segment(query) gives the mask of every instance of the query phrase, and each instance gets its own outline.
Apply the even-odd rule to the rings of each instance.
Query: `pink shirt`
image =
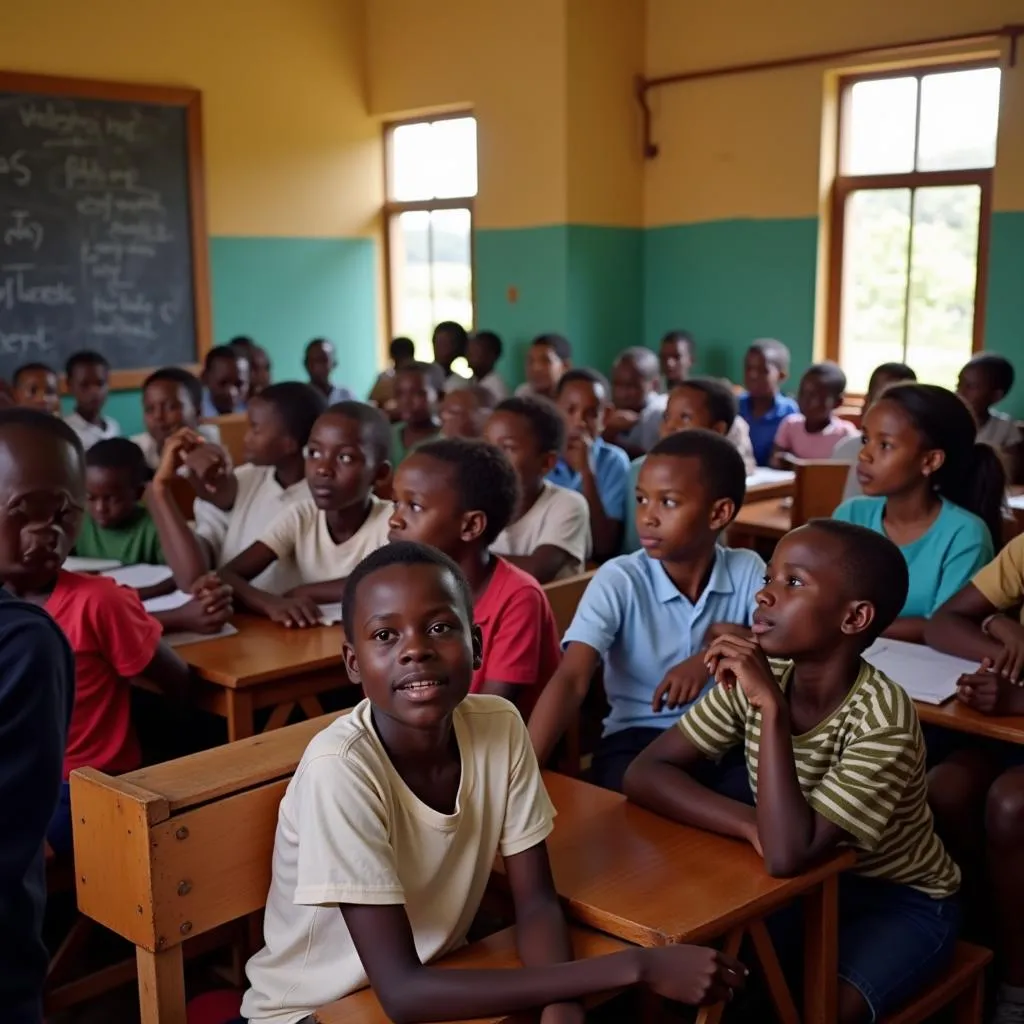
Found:
[[[803,414],[795,413],[785,418],[778,428],[774,442],[777,448],[801,459],[830,459],[837,444],[846,438],[859,434],[859,430],[853,423],[833,416],[822,431],[814,433],[807,432]]]

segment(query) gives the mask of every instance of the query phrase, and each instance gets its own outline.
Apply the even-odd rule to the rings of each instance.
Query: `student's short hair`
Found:
[[[162,382],[170,382],[185,387],[198,415],[202,404],[202,384],[192,373],[180,367],[168,366],[157,370],[148,376],[143,383],[143,393],[152,384]]]
[[[393,361],[413,359],[415,354],[415,346],[413,340],[407,337],[401,336],[393,339],[389,345],[389,356]]]
[[[447,393],[446,396],[461,393],[467,393],[471,394],[475,397],[480,408],[493,411],[497,403],[497,397],[493,391],[479,384],[472,384],[467,387],[462,389],[457,389]]]
[[[205,358],[204,363],[204,372],[208,372],[218,360],[228,360],[233,362],[237,362],[239,358],[247,358],[247,356],[241,355],[233,348],[229,345],[220,345],[210,349]]]
[[[538,451],[562,453],[565,445],[566,431],[565,422],[556,405],[548,399],[540,396],[509,397],[497,406],[495,412],[505,412],[522,417],[528,424],[536,440]]]
[[[246,353],[259,347],[252,338],[248,336],[241,335],[233,337],[228,343],[226,347],[233,349],[243,349]]]
[[[456,341],[457,355],[465,355],[466,347],[468,343],[468,334],[464,326],[454,321],[442,321],[437,324],[432,333],[432,340],[440,332],[454,334]]]
[[[39,410],[16,406],[0,408],[0,436],[7,427],[22,427],[33,432],[47,434],[72,446],[80,460],[84,464],[84,447],[80,438],[63,419]]]
[[[283,424],[287,434],[294,439],[300,448],[306,445],[315,420],[327,410],[327,401],[320,391],[305,383],[290,381],[271,385],[266,388],[259,394],[258,399],[271,405]]]
[[[903,382],[917,382],[916,372],[907,364],[900,362],[887,362],[877,366],[872,372],[868,384],[868,392],[873,391],[876,380],[880,375],[890,378],[890,383]]]
[[[605,401],[610,400],[611,390],[608,379],[602,373],[587,367],[578,367],[568,370],[560,379],[556,388],[556,397],[561,395],[566,386],[575,382],[584,382],[592,384],[597,389],[601,389],[602,393],[600,397]]]
[[[968,361],[967,366],[981,369],[986,376],[993,390],[997,390],[1007,394],[1011,391],[1015,381],[1015,370],[1009,359],[996,353],[984,352],[976,355]]]
[[[731,429],[738,414],[738,402],[731,385],[726,381],[717,378],[705,377],[694,377],[686,380],[677,385],[675,390],[681,388],[689,388],[703,394],[713,422],[725,422],[727,431]]]
[[[496,361],[501,358],[503,350],[503,345],[500,337],[497,333],[487,330],[474,332],[473,338],[482,343],[489,351]]]
[[[632,362],[640,374],[648,380],[656,380],[660,374],[660,365],[658,357],[652,350],[642,346],[633,346],[622,351],[615,360],[616,365],[627,361]]]
[[[348,419],[359,424],[361,433],[368,443],[375,462],[379,464],[389,460],[391,443],[391,427],[387,416],[378,408],[365,403],[353,400],[347,400],[330,405],[321,415],[333,415]]]
[[[348,576],[342,599],[342,621],[346,636],[351,643],[355,634],[355,617],[359,587],[362,582],[377,572],[395,566],[407,566],[426,565],[436,567],[440,573],[448,573],[454,581],[468,622],[472,623],[474,610],[472,591],[466,577],[454,561],[436,548],[410,541],[394,541],[376,550],[363,559]]]
[[[68,359],[65,365],[65,378],[70,379],[76,369],[80,367],[93,366],[100,366],[109,372],[110,365],[105,356],[95,350],[82,350],[72,354]]]
[[[724,436],[706,429],[693,429],[674,433],[660,440],[649,452],[649,456],[668,456],[697,459],[701,466],[701,474],[712,500],[731,498],[738,513],[744,501],[746,492],[746,472],[743,459],[736,447]]]
[[[53,368],[46,364],[41,362],[31,362],[20,365],[14,372],[12,379],[12,386],[17,387],[20,379],[24,374],[34,372],[43,372],[57,376],[56,372]]]
[[[668,343],[679,343],[684,344],[692,356],[695,352],[696,346],[695,340],[693,336],[689,331],[681,329],[675,329],[667,332],[660,341],[659,346]]]
[[[813,375],[818,377],[826,387],[834,399],[838,400],[844,395],[847,385],[847,379],[845,373],[836,363],[829,361],[813,364],[804,372],[804,378]]]
[[[142,449],[128,438],[116,437],[102,440],[93,445],[85,454],[85,463],[87,467],[126,471],[129,475],[131,486],[142,487],[150,475]]]
[[[415,449],[415,455],[436,459],[453,467],[455,475],[455,485],[463,511],[480,510],[486,514],[487,525],[481,539],[488,548],[507,525],[515,511],[519,496],[517,475],[507,456],[496,447],[480,440],[460,438],[441,438],[421,445]]]
[[[419,374],[424,377],[428,385],[440,394],[444,391],[443,371],[437,364],[420,361],[412,361],[395,370],[395,379],[405,374]]]
[[[760,352],[768,365],[773,366],[781,372],[789,374],[791,355],[787,346],[776,339],[757,339],[749,346],[748,352]]]
[[[307,344],[304,351],[304,358],[308,358],[309,355],[314,346],[318,346],[329,345],[334,348],[333,342],[329,339],[324,337],[318,337],[310,340]]]
[[[804,528],[817,530],[827,534],[839,542],[843,550],[842,560],[839,567],[844,586],[851,598],[869,600],[875,608],[875,620],[869,633],[865,636],[866,646],[875,639],[897,619],[906,601],[909,588],[909,572],[906,560],[898,547],[884,534],[868,528],[835,519],[816,518],[809,521]]]
[[[531,341],[530,346],[543,346],[551,348],[555,353],[558,358],[564,362],[571,360],[572,356],[572,346],[568,339],[562,335],[555,333],[545,333],[536,337]]]

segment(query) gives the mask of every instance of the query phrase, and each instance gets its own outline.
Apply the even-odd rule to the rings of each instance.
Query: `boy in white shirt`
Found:
[[[272,385],[250,400],[247,412],[249,423],[245,438],[246,463],[232,471],[228,457],[219,446],[208,444],[192,432],[182,431],[166,443],[162,460],[151,487],[147,504],[159,532],[164,554],[179,584],[185,588],[209,570],[226,565],[256,541],[283,510],[309,499],[303,452],[316,419],[327,409],[323,397],[311,387],[295,381]],[[253,585],[278,596],[301,583],[290,563],[280,560],[252,580]],[[190,529],[178,507],[171,485],[180,465],[185,465],[198,497],[194,507],[195,533]]]
[[[351,401],[334,404],[315,421],[305,451],[305,476],[311,497],[284,510],[255,541],[224,567],[221,578],[233,588],[237,602],[247,609],[287,626],[315,626],[321,622],[320,604],[341,601],[346,579],[362,558],[387,542],[390,504],[375,497],[374,489],[389,478],[390,425],[383,412],[367,404]],[[254,586],[252,581],[280,559],[294,569],[302,583],[280,596]]]
[[[66,363],[65,374],[68,390],[75,400],[75,409],[63,418],[82,441],[83,447],[87,450],[100,441],[120,436],[120,425],[111,417],[101,415],[108,393],[109,363],[103,355],[94,351],[81,351],[72,355]]]
[[[504,452],[514,467],[519,481],[521,498],[516,517],[492,544],[491,550],[532,575],[542,584],[583,572],[591,552],[589,505],[583,495],[545,480],[565,446],[565,423],[556,406],[546,399],[538,397],[515,397],[501,403],[484,426],[484,439]]]
[[[148,468],[154,472],[159,466],[163,448],[168,439],[184,427],[196,432],[206,440],[214,444],[220,444],[220,430],[213,424],[198,424],[198,417],[202,399],[202,386],[199,380],[187,370],[172,366],[158,369],[144,381],[142,392],[143,414],[146,431],[132,436],[131,440],[142,449]]]
[[[473,373],[472,382],[491,392],[496,402],[500,402],[509,396],[509,390],[504,381],[494,369],[502,355],[503,347],[500,337],[492,331],[480,331],[470,337],[467,347],[467,361]]]
[[[483,650],[468,583],[454,563],[440,552],[419,544],[396,542],[370,556],[353,573],[344,598],[345,662],[350,678],[363,687],[368,699],[313,738],[281,802],[264,928],[266,946],[250,960],[242,1014],[252,1024],[307,1024],[317,1010],[370,982],[389,1019],[408,1021],[466,1019],[541,1009],[543,1024],[583,1024],[583,996],[641,982],[667,998],[694,1003],[727,998],[746,973],[739,963],[716,951],[676,945],[573,962],[568,930],[551,879],[545,843],[555,817],[521,718],[511,704],[493,695],[466,695]],[[428,964],[464,943],[500,851],[517,911],[522,970],[437,970]]]

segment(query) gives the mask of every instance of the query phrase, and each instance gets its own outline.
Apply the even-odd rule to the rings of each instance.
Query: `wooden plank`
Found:
[[[748,929],[768,990],[780,1024],[800,1024],[800,1017],[764,921],[759,920],[750,923]]]
[[[183,952],[179,945],[160,952],[151,952],[141,949],[137,949],[137,960],[141,1024],[188,1024],[185,998]]]
[[[278,730],[129,773],[116,780],[116,786],[133,785],[159,795],[173,813],[276,780],[289,777],[293,774],[306,747],[314,736],[347,711],[342,711],[292,725]]]
[[[807,896],[805,903],[804,947],[805,951],[804,992],[804,1018],[807,1024],[834,1024],[838,1014],[838,877],[824,879],[821,885]]]
[[[1024,715],[1002,716],[986,715],[965,705],[956,699],[952,699],[939,706],[918,702],[914,703],[921,721],[968,734],[981,736],[1013,744],[1024,744]]]
[[[544,589],[553,611],[560,636],[564,635],[570,626],[583,593],[595,574],[594,570],[579,575],[545,584]]]

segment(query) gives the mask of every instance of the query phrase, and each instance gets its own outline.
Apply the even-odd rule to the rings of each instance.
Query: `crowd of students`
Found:
[[[961,371],[957,392],[917,382],[911,367],[886,363],[873,373],[858,429],[841,416],[847,381],[836,364],[813,364],[788,398],[789,351],[778,340],[755,340],[745,355],[742,394],[726,381],[692,375],[696,345],[685,330],[619,354],[609,376],[574,363],[567,339],[545,333],[528,346],[526,381],[512,397],[498,372],[502,339],[445,322],[434,331],[434,363],[417,362],[411,341],[399,338],[366,403],[335,382],[335,346],[321,338],[307,346],[305,382],[272,383],[268,355],[248,337],[210,351],[200,380],[175,367],[153,372],[141,389],[145,432],[127,440],[104,410],[109,365],[99,352],[77,353],[65,368],[74,411],[61,419],[57,374],[40,364],[20,368],[0,422],[0,821],[0,992],[10,1021],[36,1023],[46,959],[39,937],[44,843],[59,858],[72,853],[68,774],[85,765],[116,775],[140,767],[144,757],[131,717],[130,678],[142,675],[171,695],[187,692],[190,670],[163,637],[181,629],[213,634],[239,609],[294,629],[318,626],[325,604],[342,602],[345,668],[366,699],[313,740],[282,801],[263,949],[249,964],[248,1021],[295,1024],[368,980],[402,1020],[460,1018],[546,1006],[544,1024],[581,1021],[584,995],[637,983],[684,1003],[724,999],[746,976],[738,962],[716,952],[677,946],[574,965],[545,856],[553,815],[539,773],[575,720],[598,672],[608,707],[589,777],[668,817],[751,842],[772,874],[794,874],[839,845],[857,851],[857,866],[840,883],[839,963],[841,1024],[878,1019],[943,973],[959,932],[961,871],[990,885],[1002,959],[997,1024],[1024,1020],[1024,760],[1014,749],[921,730],[911,699],[861,656],[879,636],[928,644],[978,662],[955,698],[985,714],[1024,713],[1024,537],[1003,545],[1004,496],[1021,463],[1021,432],[996,406],[1013,387],[1013,365],[991,352],[975,356]],[[847,497],[833,515],[789,533],[766,562],[724,543],[755,467],[823,457],[851,463]],[[422,966],[466,937],[496,852],[503,853],[520,920],[537,954],[508,978]],[[173,583],[139,591],[62,568],[69,554],[170,566]],[[542,584],[574,575],[599,562],[566,635],[560,637]],[[245,412],[245,462],[234,466],[209,419]],[[785,965],[800,948],[791,920],[769,922]],[[190,596],[179,608],[150,614],[142,602],[177,586]],[[175,498],[183,476],[196,492],[191,523]]]

